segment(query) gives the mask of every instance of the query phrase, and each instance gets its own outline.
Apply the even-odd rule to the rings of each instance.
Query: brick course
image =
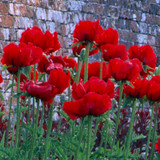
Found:
[[[67,0],[57,0],[59,1],[51,0],[1,0],[0,5],[0,53],[2,54],[4,46],[10,42],[18,42],[22,32],[28,27],[32,27],[35,25],[39,26],[43,31],[48,30],[52,32],[57,30],[62,48],[57,54],[62,54],[64,55],[72,53],[70,46],[72,42],[72,35],[74,28],[75,24],[79,22],[79,20],[93,20],[100,19],[101,25],[105,28],[112,27],[118,30],[120,37],[120,43],[125,43],[128,49],[130,45],[138,44],[139,45],[149,44],[153,47],[156,54],[160,57],[160,0],[138,0],[140,1],[132,0]]]

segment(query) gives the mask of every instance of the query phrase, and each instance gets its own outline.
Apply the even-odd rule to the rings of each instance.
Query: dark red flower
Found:
[[[151,67],[151,69],[147,69],[147,73],[148,75],[149,71],[154,72],[156,65],[157,58],[151,46],[150,45],[146,45],[139,47],[141,46],[133,45],[135,46],[131,46],[128,51],[129,53],[129,58],[131,59],[136,58],[140,60],[143,64],[143,65],[147,65],[147,66]],[[146,74],[144,71],[140,74],[145,75],[146,75]]]
[[[30,80],[28,80],[26,81],[24,86],[26,91],[31,95],[35,97],[39,98],[43,101],[48,102],[50,105],[52,102],[53,97],[55,97],[56,93],[57,95],[58,90],[59,89],[47,82],[37,82]]]
[[[1,62],[3,65],[5,64],[9,67],[7,68],[9,72],[13,73],[17,72],[17,71],[19,67],[23,67],[35,64],[39,62],[42,56],[42,50],[38,47],[34,46],[31,44],[19,43],[21,44],[17,45],[15,43],[11,43],[5,47],[4,48],[4,53],[2,57]]]
[[[135,78],[140,77],[140,73],[142,69],[142,67],[140,61],[138,59],[134,59],[129,61],[124,61],[118,58],[114,58],[116,59],[111,59],[108,64],[109,71],[111,75],[114,79],[119,81],[124,80],[129,80],[129,81],[133,79],[137,79]]]
[[[52,70],[50,73],[50,75],[48,81],[50,84],[54,86],[58,89],[57,94],[61,94],[67,87],[69,87],[70,76],[69,72],[67,73],[63,72],[63,70],[59,70],[61,69],[57,70]]]
[[[82,49],[86,48],[86,42],[84,42],[84,43],[78,46],[76,46],[72,47],[73,54],[76,56],[76,55],[80,55],[82,50]],[[89,52],[89,56],[93,55],[98,53],[99,49],[97,48],[95,47],[97,46],[93,46],[92,50]],[[73,44],[71,45],[73,45],[78,42],[78,40],[74,40]]]
[[[155,75],[157,76],[153,76],[152,78],[149,82],[147,94],[147,98],[152,101],[160,101],[160,75]]]
[[[118,41],[119,37],[117,30],[115,30],[111,28],[106,29],[106,30],[101,28],[100,26],[99,29],[97,33],[95,41],[98,47],[101,47],[102,45],[109,44],[118,45]]]
[[[92,63],[88,63],[88,79],[92,77],[93,76],[100,77],[100,62],[94,62]],[[107,66],[105,62],[103,62],[102,67],[102,79],[109,78],[110,76]],[[81,70],[81,74],[80,75],[83,80],[84,74],[85,64],[84,66],[84,63]]]
[[[2,75],[0,75],[0,83],[4,82],[3,81]]]
[[[60,45],[58,38],[57,32],[55,32],[52,34],[47,30],[44,34],[41,29],[35,26],[32,29],[28,28],[27,29],[27,30],[23,32],[21,37],[20,42],[29,43],[33,43],[33,45],[35,45],[39,47],[43,50],[45,54],[48,54],[56,51],[60,49],[61,46]]]
[[[64,62],[65,60],[65,66],[66,68],[70,68],[74,69],[75,66],[76,68],[77,63],[74,59],[70,58],[69,59],[66,55],[65,57],[63,57]]]
[[[72,91],[72,95],[75,100],[76,101],[66,102],[64,103],[63,108],[64,112],[66,112],[70,118],[70,119],[74,120],[81,117],[88,115],[99,115],[103,114],[108,110],[111,108],[112,104],[110,97],[113,97],[114,93],[114,83],[112,86],[111,82],[106,83],[102,80],[96,77],[93,77],[89,80],[84,84],[83,85],[81,81],[78,85],[75,83],[73,84]]]
[[[144,79],[136,79],[132,81],[131,80],[131,84],[134,86],[132,87],[128,85],[125,85],[124,88],[124,92],[126,95],[127,96],[137,98],[142,98],[146,95],[148,88],[148,80]]]
[[[97,33],[99,26],[99,20],[98,20],[94,22],[90,21],[79,21],[79,24],[76,25],[73,33],[73,38],[77,40],[79,41],[77,42],[83,42],[81,41],[89,42],[87,41],[91,42],[95,41],[95,37]]]
[[[126,51],[126,46],[124,45],[120,45],[106,44],[107,45],[103,45],[101,46],[101,50],[103,54],[103,56],[102,54],[104,60],[107,61],[111,60],[109,59],[119,58],[123,60],[127,60],[128,58],[127,49]]]
[[[155,147],[158,151],[159,155],[160,153],[160,138],[159,136],[158,141],[155,145]]]

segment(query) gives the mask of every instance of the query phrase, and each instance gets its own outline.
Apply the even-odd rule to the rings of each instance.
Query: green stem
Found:
[[[16,131],[15,146],[15,154],[19,145],[19,139],[18,141],[19,136],[19,132],[20,122],[20,109],[19,102],[20,98],[18,96],[17,101],[17,118],[16,127]],[[17,86],[17,95],[19,93],[20,87],[20,69],[18,69],[17,76],[17,81],[18,85]]]
[[[82,121],[80,130],[79,135],[79,143],[76,150],[75,156],[75,160],[79,160],[78,153],[79,155],[80,145],[82,141],[84,129],[84,123],[85,125],[84,121],[85,121],[83,117],[82,120],[80,121]]]
[[[116,138],[118,129],[118,125],[120,120],[120,113],[122,98],[123,88],[123,84],[124,83],[120,82],[119,96],[119,104],[118,109],[116,122],[115,131],[113,139],[112,147],[112,149],[115,143]]]
[[[103,67],[103,59],[102,55],[103,55],[102,51],[100,49],[101,54],[101,58],[100,69],[100,79],[102,79]]]
[[[41,116],[41,120],[40,129],[42,129],[43,125],[44,116],[44,112],[45,108],[43,103],[42,105],[42,109]]]
[[[89,42],[86,46],[85,60],[85,65],[84,78],[84,84],[88,79],[88,60],[89,54],[90,44]]]
[[[50,105],[49,117],[48,121],[47,132],[45,144],[45,158],[46,160],[49,152],[49,138],[51,133],[52,125],[53,110],[54,108],[54,100],[51,106]]]
[[[68,101],[72,100],[71,99],[71,86],[69,84],[68,91]]]
[[[35,107],[35,97],[33,97],[33,113],[32,118],[33,116],[33,122],[32,126],[33,130],[32,135],[32,142],[30,143],[32,143],[31,147],[30,158],[32,160],[33,158],[34,149],[35,141],[35,136],[36,132],[35,134],[36,129],[35,118],[34,119],[35,114],[34,116],[35,111],[34,113]],[[38,106],[37,107],[39,108],[39,104],[37,104]]]
[[[90,146],[91,142],[92,128],[92,115],[88,115],[88,136],[87,145],[87,149],[86,160],[89,160],[90,156],[91,148]]]
[[[76,81],[77,85],[79,83],[80,71],[80,60],[78,56],[78,61],[77,70]]]
[[[149,148],[149,144],[151,137],[152,126],[153,116],[154,110],[154,106],[152,106],[152,110],[150,122],[149,130],[147,142],[146,146],[145,159],[146,160],[147,160],[147,157]]]
[[[131,141],[131,137],[134,123],[135,116],[136,106],[136,98],[133,103],[132,111],[130,123],[129,129],[126,141],[125,154],[125,160],[129,159],[128,158],[128,154],[130,151],[129,152]]]
[[[27,120],[27,124],[31,123],[30,122],[30,109],[31,97],[29,97],[28,100],[28,111]]]
[[[158,104],[160,103],[157,102],[155,110],[155,119],[154,126],[153,135],[152,142],[151,153],[150,160],[153,160],[154,156],[154,152],[155,148],[156,138],[155,139],[156,135],[157,124],[158,112]]]
[[[9,113],[8,122],[7,129],[6,140],[6,144],[8,147],[8,139],[10,127],[11,111],[12,106],[12,102],[13,92],[14,78],[14,74],[12,77],[12,81],[11,94],[10,100]]]

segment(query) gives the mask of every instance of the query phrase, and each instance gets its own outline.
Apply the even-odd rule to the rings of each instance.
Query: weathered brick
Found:
[[[47,22],[46,25],[46,29],[50,31],[52,34],[55,30],[55,26],[56,27],[54,22]]]
[[[67,1],[61,0],[55,1],[49,0],[49,6],[53,5],[53,8],[56,10],[67,11],[68,9]],[[50,6],[50,8],[51,8],[51,7]]]
[[[155,46],[155,37],[153,36],[148,36],[148,44],[151,45]]]
[[[33,27],[33,23],[34,21],[33,20],[26,17],[15,17],[15,23],[14,27],[22,29],[27,29],[27,27]]]
[[[140,28],[140,33],[147,33],[148,32],[147,28],[148,30],[148,25],[145,23],[141,23],[140,21],[139,30]]]
[[[5,15],[7,16],[0,15],[0,26],[7,27],[13,27],[14,25],[14,17],[12,16]]]
[[[15,15],[22,16],[24,16],[28,14],[27,11],[26,5],[22,4],[14,4],[14,11]]]
[[[9,14],[14,15],[14,5],[15,4],[11,3],[9,5]]]
[[[140,30],[139,24],[137,22],[133,21],[131,23],[131,28],[133,32],[139,32]]]
[[[4,3],[0,2],[0,14],[8,14],[8,11],[9,7],[8,3]]]
[[[17,34],[17,39],[20,40],[21,36],[21,34],[25,31],[21,29],[18,29]]]
[[[81,1],[68,0],[68,9],[71,11],[82,11],[83,4],[84,6],[85,4],[85,3]]]
[[[148,35],[140,34],[138,34],[137,37],[137,42],[145,44],[147,44],[148,40]]]
[[[37,7],[36,14],[37,19],[47,20],[45,19],[47,19],[46,10],[39,7]]]

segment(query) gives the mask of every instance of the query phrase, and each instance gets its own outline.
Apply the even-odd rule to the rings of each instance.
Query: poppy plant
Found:
[[[158,141],[155,145],[155,147],[160,155],[160,138],[159,136]]]
[[[136,79],[132,81],[131,80],[131,84],[134,86],[132,88],[130,85],[126,85],[124,86],[124,90],[123,90],[127,97],[129,96],[130,97],[138,98],[142,98],[146,95],[148,88],[148,80],[144,79]]]
[[[106,30],[101,27],[100,26],[96,35],[95,41],[97,46],[100,47],[103,45],[108,44],[118,45],[119,35],[117,31],[118,30],[115,30],[111,28],[106,29]]]
[[[17,72],[17,71],[19,67],[23,67],[33,65],[39,62],[42,56],[42,51],[39,47],[33,46],[30,42],[28,45],[24,43],[19,43],[21,44],[17,45],[15,43],[11,43],[5,47],[4,48],[4,53],[2,57],[1,62],[3,65],[5,64],[9,67],[7,68],[9,72],[13,73]]]
[[[20,42],[23,42],[27,44],[30,43],[34,43],[32,44],[41,48],[46,55],[47,53],[47,55],[60,49],[61,46],[58,39],[58,35],[57,32],[55,32],[52,34],[47,30],[44,34],[41,29],[36,26],[35,25],[32,29],[28,28],[23,32],[21,37]]]
[[[54,86],[50,84],[47,82],[36,82],[31,80],[27,80],[24,85],[25,91],[27,91],[30,95],[41,99],[42,101],[47,102],[50,104],[52,103],[53,96],[54,98],[57,93],[58,89]]]
[[[83,43],[78,46],[76,46],[72,47],[73,54],[76,56],[81,54],[82,49],[85,49],[86,47],[86,43],[85,42]],[[93,49],[89,52],[89,56],[93,55],[98,53],[99,49],[94,46],[96,45],[93,45]],[[73,44],[71,45],[73,45],[78,42],[78,40],[74,40]]]
[[[100,20],[98,20],[94,22],[90,21],[79,21],[79,24],[76,25],[74,30],[73,32],[73,36],[74,40],[77,40],[79,42],[91,42],[95,41],[95,39],[99,26],[100,28],[99,21]]]
[[[120,45],[106,44],[107,45],[102,45],[101,48],[102,54],[103,52],[102,56],[105,61],[109,61],[110,59],[119,58],[123,60],[127,60],[128,58],[127,49],[126,51],[126,46],[124,45]]]
[[[134,59],[129,61],[124,61],[119,58],[114,58],[116,59],[111,59],[108,64],[109,71],[111,76],[116,80],[119,81],[123,80],[127,80],[129,81],[133,79],[137,79],[135,78],[140,77],[140,73],[142,69],[142,67],[140,61],[138,59]]]
[[[81,81],[78,85],[75,83],[73,84],[72,91],[72,95],[75,100],[76,101],[66,102],[64,103],[63,108],[64,112],[67,113],[70,119],[74,120],[81,117],[88,115],[95,115],[95,116],[103,114],[112,107],[112,104],[111,97],[113,97],[114,89],[114,83],[113,85],[109,85],[102,80],[96,77],[93,77],[85,83],[83,85]]]
[[[129,58],[131,59],[136,58],[140,60],[143,64],[144,65],[146,65],[150,67],[151,68],[147,69],[147,73],[149,73],[149,71],[154,72],[156,65],[157,58],[151,46],[149,45],[140,46],[134,45],[135,46],[131,46],[128,51],[129,53]],[[141,71],[142,76],[145,75],[147,75],[144,70],[142,73]]]
[[[70,76],[71,75],[67,74],[61,70],[52,70],[49,77],[48,82],[35,82],[31,80],[27,80],[24,85],[24,91],[26,91],[32,96],[39,98],[44,101],[49,103],[50,104],[52,103],[52,99],[58,94],[60,94],[69,86],[69,82]]]
[[[92,77],[93,76],[100,77],[100,64],[101,66],[100,62],[92,62],[94,63],[89,63],[88,66],[88,79]],[[109,73],[108,68],[105,62],[103,62],[102,67],[102,79],[105,79],[110,77]],[[85,67],[84,63],[81,70],[81,74],[80,75],[83,80],[84,77],[84,73]]]
[[[153,76],[151,80],[149,82],[147,93],[147,98],[152,101],[160,101],[160,75],[155,75],[157,76]]]

